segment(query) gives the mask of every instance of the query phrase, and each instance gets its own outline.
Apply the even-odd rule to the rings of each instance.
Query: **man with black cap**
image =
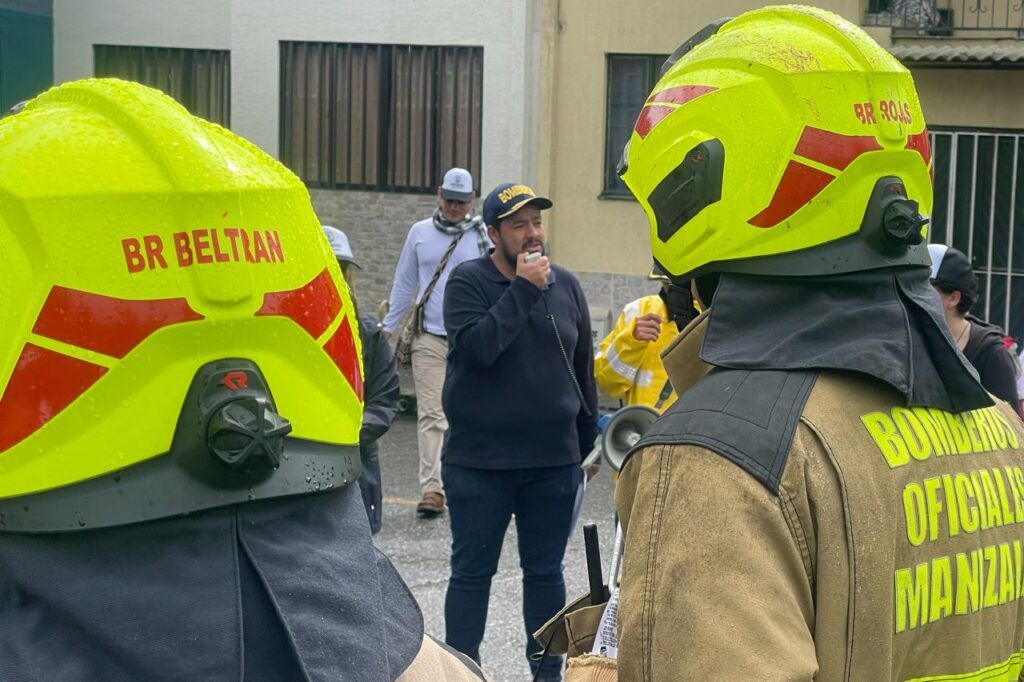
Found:
[[[392,350],[384,336],[381,325],[373,316],[359,309],[353,289],[357,271],[361,269],[355,258],[346,234],[337,228],[325,225],[323,229],[348,286],[356,311],[362,348],[364,383],[364,406],[360,436],[360,456],[362,463],[359,484],[372,535],[379,532],[382,525],[382,507],[383,501],[378,439],[389,430],[397,414],[400,387],[397,366]]]
[[[1016,364],[1016,358],[1005,345],[1006,334],[1000,327],[982,320],[969,312],[979,297],[978,280],[966,255],[954,248],[941,244],[930,244],[928,248],[932,263],[931,281],[941,300],[944,317],[958,348],[978,372],[981,383],[990,393],[1007,402],[1019,411],[1019,399],[1017,387],[1018,368]]]
[[[447,643],[477,660],[484,632],[491,579],[495,574],[507,525],[515,515],[523,577],[523,604],[528,656],[540,649],[530,635],[563,606],[565,599],[562,565],[579,478],[581,454],[589,451],[595,439],[597,409],[588,305],[578,281],[567,269],[551,264],[545,254],[545,236],[541,211],[553,205],[524,184],[505,183],[493,189],[484,202],[483,214],[494,249],[490,255],[461,264],[452,274],[445,293],[444,318],[450,344],[443,400],[449,423],[442,468],[451,519],[452,539],[452,570],[445,605]],[[559,679],[560,659],[549,657],[537,679]]]
[[[417,403],[419,475],[422,496],[416,511],[423,517],[434,517],[444,512],[445,504],[440,468],[441,449],[447,422],[441,406],[441,397],[448,344],[441,308],[447,280],[454,267],[465,261],[485,255],[490,247],[483,221],[471,210],[475,194],[472,175],[463,168],[452,168],[446,172],[437,193],[438,206],[432,217],[418,222],[411,227],[397,264],[387,312],[383,321],[384,332],[390,336],[396,332],[413,305],[407,324],[411,327],[411,358]],[[398,344],[406,343],[400,336]]]

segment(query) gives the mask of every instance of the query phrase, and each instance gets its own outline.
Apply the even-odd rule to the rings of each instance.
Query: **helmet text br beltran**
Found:
[[[929,263],[923,243],[932,201],[930,142],[910,72],[859,28],[830,12],[800,5],[761,8],[709,26],[681,46],[667,61],[661,78],[642,109],[623,156],[620,174],[649,217],[652,251],[657,262],[677,280],[714,272],[809,276]]]
[[[337,487],[356,477],[362,402],[362,371],[358,329],[348,292],[301,181],[284,166],[232,132],[190,115],[181,105],[157,90],[115,79],[93,79],[59,85],[29,102],[19,113],[0,119],[0,438],[0,530],[64,530],[132,522],[243,501]]]

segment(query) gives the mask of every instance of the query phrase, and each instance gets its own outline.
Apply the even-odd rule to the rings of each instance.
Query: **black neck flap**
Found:
[[[712,365],[736,369],[843,370],[859,372],[882,380],[904,395],[907,405],[935,407],[956,413],[993,405],[993,401],[978,380],[976,371],[955,347],[924,268],[898,269],[879,270],[824,277],[792,278],[723,274],[715,293],[700,358]]]

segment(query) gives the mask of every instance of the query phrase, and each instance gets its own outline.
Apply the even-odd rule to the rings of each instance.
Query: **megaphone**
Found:
[[[616,412],[606,426],[601,437],[601,448],[604,460],[616,472],[620,471],[627,454],[659,417],[659,413],[650,407],[642,405],[633,405],[622,408]]]

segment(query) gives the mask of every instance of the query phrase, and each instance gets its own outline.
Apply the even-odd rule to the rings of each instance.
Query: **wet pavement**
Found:
[[[413,417],[399,417],[391,431],[380,440],[380,456],[384,492],[383,529],[375,538],[376,545],[389,556],[417,599],[423,612],[427,632],[442,640],[444,636],[444,600],[449,570],[450,533],[447,515],[432,519],[417,519],[415,504],[419,500],[418,467],[415,421]],[[530,675],[524,652],[526,639],[522,618],[521,571],[518,564],[515,524],[509,523],[498,571],[493,581],[487,627],[481,653],[484,670],[496,682],[530,680]],[[610,562],[614,532],[612,483],[606,467],[590,482],[576,533],[570,540],[565,559],[565,577],[569,599],[588,591],[581,525],[590,521],[598,524],[605,574]]]

